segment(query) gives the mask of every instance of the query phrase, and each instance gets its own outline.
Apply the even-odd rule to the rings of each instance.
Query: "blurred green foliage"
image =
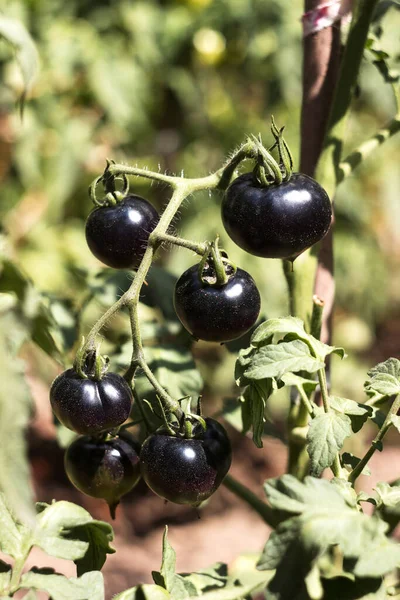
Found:
[[[14,266],[15,281],[1,286],[1,292],[19,294],[12,286],[37,291],[35,319],[42,319],[48,332],[58,323],[52,346],[48,339],[35,339],[43,350],[68,364],[79,337],[129,284],[130,275],[116,277],[110,270],[103,269],[86,247],[83,222],[91,209],[86,187],[104,169],[106,158],[199,177],[220,166],[226,155],[250,133],[260,133],[268,141],[271,113],[279,125],[286,124],[286,138],[298,163],[301,86],[301,24],[302,2],[271,0],[96,0],[10,0],[1,8],[4,15],[21,21],[32,35],[40,57],[40,70],[21,120],[14,107],[23,90],[22,77],[11,48],[0,40],[0,215],[6,235],[0,251]],[[341,324],[339,344],[359,352],[367,350],[374,338],[376,326],[390,314],[399,313],[400,207],[399,139],[392,139],[340,187],[336,201],[336,241],[337,313]],[[264,317],[288,314],[286,286],[279,261],[265,260],[246,255],[226,237],[219,218],[219,195],[199,193],[185,205],[175,227],[183,236],[198,240],[210,239],[218,232],[233,260],[252,273],[262,293]],[[349,152],[393,115],[395,109],[392,89],[370,63],[364,63],[360,79],[360,88],[349,119],[346,146]],[[217,409],[223,396],[233,395],[233,356],[223,348],[199,343],[193,352],[206,384],[206,398]],[[188,342],[166,308],[150,303],[141,312],[147,341],[154,348],[168,347],[172,337],[180,339],[181,355],[186,357]],[[104,348],[120,368],[129,334],[129,319],[122,313],[104,333]],[[393,5],[374,25],[382,30],[380,46],[390,54],[398,54],[399,11]],[[159,263],[176,277],[197,259],[187,251],[174,249],[160,254]],[[167,198],[165,189],[136,180],[130,186],[161,209]],[[356,395],[345,367],[340,364],[336,389],[342,395],[340,379],[343,373],[345,395]],[[174,389],[185,390],[181,381],[174,379]],[[346,319],[352,320],[351,335],[347,334]],[[190,374],[193,365],[189,362],[182,380]],[[191,389],[198,389],[201,380],[199,375]],[[24,318],[33,328],[35,320]]]

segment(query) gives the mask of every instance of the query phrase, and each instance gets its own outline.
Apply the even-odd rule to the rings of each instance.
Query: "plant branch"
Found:
[[[145,360],[142,345],[138,315],[139,295],[154,258],[156,247],[164,240],[187,248],[203,255],[207,248],[207,244],[201,244],[173,236],[167,233],[171,223],[183,202],[187,197],[196,191],[226,187],[229,183],[235,169],[240,162],[246,158],[259,156],[261,144],[256,140],[248,139],[227,162],[224,167],[207,177],[188,179],[181,177],[174,177],[108,161],[106,170],[102,176],[96,178],[90,187],[93,198],[95,199],[95,188],[101,180],[110,186],[110,178],[131,175],[144,177],[168,184],[172,187],[173,193],[156,227],[149,237],[149,243],[130,287],[102,316],[93,326],[86,339],[82,352],[86,352],[94,350],[96,346],[96,338],[116,313],[124,307],[129,307],[133,346],[131,364],[124,377],[129,381],[133,378],[136,368],[140,367],[154,388],[166,412],[174,414],[179,423],[182,419],[183,412],[178,400],[172,398],[168,393],[159,383]]]
[[[155,237],[152,233],[149,239],[149,243],[159,244],[166,243],[178,246],[195,252],[201,256],[203,256],[207,250],[207,243],[197,243],[189,240],[165,233],[164,234],[158,233]]]
[[[268,525],[273,528],[274,528],[280,523],[274,510],[270,506],[260,499],[249,489],[230,475],[228,475],[223,479],[223,484],[232,492],[248,504],[264,521]]]
[[[338,170],[337,179],[338,184],[351,175],[356,168],[371,154],[388,139],[400,131],[400,113],[397,113],[395,117],[385,126],[376,132],[372,137],[365,141],[356,149],[349,154],[344,160],[340,162]]]
[[[326,413],[330,412],[329,396],[327,386],[327,382],[326,377],[325,368],[321,368],[323,369],[319,369],[317,373],[320,386],[321,395],[324,412]]]
[[[296,387],[298,391],[303,404],[309,415],[310,415],[313,419],[315,415],[315,411],[313,406],[307,395],[304,390],[304,388],[300,385]]]
[[[383,424],[378,433],[372,442],[370,447],[364,456],[356,466],[350,473],[348,479],[352,483],[353,487],[355,482],[377,449],[380,449],[381,443],[387,432],[392,425],[391,419],[394,414],[395,416],[400,408],[400,395],[398,395],[392,405],[387,415]]]

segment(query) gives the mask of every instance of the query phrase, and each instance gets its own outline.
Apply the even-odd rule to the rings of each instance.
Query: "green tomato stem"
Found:
[[[372,442],[370,447],[364,456],[357,465],[350,473],[348,479],[353,485],[375,452],[379,447],[381,442],[392,425],[391,416],[396,415],[400,408],[400,393],[396,398],[391,407],[380,430]]]
[[[304,390],[304,389],[300,384],[297,388],[304,407],[309,415],[313,418],[315,417],[315,410],[312,404]]]
[[[165,389],[161,386],[148,365],[144,357],[138,314],[138,305],[140,292],[154,258],[155,247],[162,240],[184,246],[201,254],[205,253],[209,246],[205,244],[201,245],[181,238],[175,238],[167,233],[172,221],[185,199],[196,191],[220,188],[228,185],[236,167],[242,160],[256,155],[255,144],[249,140],[231,157],[224,167],[212,174],[202,178],[186,179],[182,177],[174,177],[134,167],[109,162],[107,166],[107,177],[112,177],[132,175],[147,178],[170,185],[173,191],[169,202],[161,216],[158,224],[152,233],[145,253],[130,287],[102,316],[93,326],[86,339],[82,352],[94,350],[96,346],[96,339],[102,330],[118,311],[124,307],[129,306],[133,346],[131,364],[125,375],[128,380],[132,378],[137,367],[141,368],[148,379],[155,389],[166,412],[174,415],[180,423],[183,417],[183,412],[178,401],[172,398]],[[91,194],[95,196],[95,188],[101,178],[97,177],[90,187]]]
[[[320,386],[322,402],[323,404],[324,412],[326,413],[330,412],[329,396],[327,386],[327,384],[325,368],[322,368],[318,370],[317,374]]]
[[[164,243],[175,245],[195,252],[201,256],[203,256],[208,249],[208,245],[205,243],[197,243],[189,240],[165,233],[163,234],[160,233],[155,236],[152,233],[149,238],[149,243],[157,245]]]
[[[313,307],[311,316],[310,331],[312,336],[319,340],[321,335],[322,321],[324,305],[324,301],[316,295],[314,295],[312,301],[313,299]]]
[[[351,175],[356,168],[371,154],[388,139],[400,131],[400,111],[387,125],[377,131],[372,137],[365,141],[340,162],[337,177],[338,185],[346,178]]]
[[[227,475],[223,481],[223,485],[226,487],[237,496],[247,503],[254,511],[258,513],[265,523],[274,528],[280,523],[275,512],[272,508],[259,498],[249,489],[230,475]]]
[[[215,271],[217,280],[216,285],[220,286],[225,285],[228,281],[228,276],[225,269],[225,266],[222,260],[221,254],[219,248],[219,237],[217,236],[213,243],[211,247],[211,254],[213,262],[213,266]]]

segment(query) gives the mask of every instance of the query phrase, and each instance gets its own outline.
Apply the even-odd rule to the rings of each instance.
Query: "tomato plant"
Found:
[[[344,152],[345,118],[355,100],[363,55],[376,68],[398,101],[398,74],[393,69],[390,55],[380,45],[384,14],[396,15],[399,8],[376,0],[355,1],[351,15],[338,3],[321,6],[312,0],[304,16],[304,84],[300,167],[296,171],[288,140],[294,127],[291,121],[285,133],[272,116],[270,132],[247,135],[219,168],[197,160],[212,148],[222,122],[217,115],[232,110],[222,88],[237,77],[241,42],[235,45],[230,37],[247,17],[255,38],[248,45],[248,56],[267,56],[271,40],[257,27],[266,9],[261,3],[149,3],[138,7],[118,3],[118,10],[103,5],[91,14],[99,28],[96,34],[81,16],[92,8],[75,6],[75,31],[68,20],[68,32],[76,41],[71,70],[61,65],[70,38],[55,30],[47,33],[49,19],[45,17],[42,34],[58,67],[54,88],[64,101],[54,109],[48,96],[45,78],[34,92],[42,104],[42,131],[25,100],[38,66],[35,45],[19,19],[0,15],[0,34],[15,48],[24,79],[20,100],[28,112],[30,152],[19,152],[9,178],[32,179],[40,187],[40,173],[50,171],[44,202],[36,190],[6,216],[7,244],[12,248],[2,256],[0,318],[5,334],[0,338],[0,363],[5,372],[0,405],[0,551],[13,560],[0,561],[0,597],[35,599],[40,590],[55,600],[102,600],[106,592],[101,571],[108,555],[114,553],[112,525],[91,515],[114,519],[117,533],[121,522],[128,526],[123,510],[142,493],[145,502],[169,502],[176,516],[212,511],[224,488],[253,511],[260,524],[270,526],[263,550],[234,564],[217,563],[203,570],[180,574],[176,572],[176,555],[164,530],[161,570],[152,572],[153,584],[129,581],[129,589],[118,589],[117,600],[258,599],[261,593],[271,600],[377,600],[399,596],[400,547],[395,534],[400,521],[400,485],[394,480],[377,482],[373,490],[364,485],[374,459],[400,430],[400,358],[377,359],[363,374],[363,387],[352,394],[343,391],[360,375],[338,342],[332,340],[334,200],[338,206],[339,232],[352,236],[354,249],[362,238],[362,206],[341,208],[340,186],[378,147],[400,130],[399,106],[392,120],[359,145],[347,138]],[[59,444],[63,449],[65,492],[91,510],[64,499],[32,504],[23,435],[30,417],[26,381],[35,386],[34,371],[43,371],[50,395],[37,420],[52,408]],[[30,256],[23,227],[29,227],[32,203],[42,216],[46,211],[53,244],[62,239],[59,223],[73,215],[62,268],[41,277],[49,281],[45,293],[23,273],[12,253]],[[271,433],[287,446],[287,470],[266,478],[263,498],[235,476],[239,432],[252,439],[259,457]],[[207,114],[212,132],[201,152],[195,147],[195,137],[204,138],[205,120],[199,130],[193,115],[197,115],[200,93],[188,72],[198,69],[208,81],[216,74],[208,68],[223,63]],[[107,159],[104,151],[117,155],[131,136],[133,154],[154,117],[157,140],[142,167],[122,159]],[[195,176],[154,167],[160,147],[166,166],[173,160],[180,143],[171,114],[184,124],[188,148],[185,158]],[[75,562],[77,577],[68,577],[49,567],[27,569],[37,548],[56,558]],[[282,258],[282,279],[287,286],[289,310],[280,297],[272,311],[269,299],[277,289],[264,283]],[[64,137],[61,123],[66,103],[62,86],[72,77],[75,88],[68,113],[73,126]],[[192,235],[177,232],[180,213],[192,210]],[[75,174],[84,168],[94,177],[88,192],[92,207],[82,199],[83,177]],[[345,383],[330,379],[337,364],[351,362]],[[383,286],[375,282],[364,303],[375,308]],[[75,150],[61,169],[54,157],[64,145]],[[97,136],[96,151],[76,159],[91,136]],[[269,22],[278,22],[287,8],[276,2]],[[227,138],[232,145],[240,120],[234,114]],[[135,49],[136,73],[129,60],[113,61]],[[340,37],[339,25],[352,16],[346,38]],[[261,79],[263,60],[254,60],[256,79]],[[39,217],[36,245],[47,229]],[[85,131],[81,116],[74,121],[77,110],[88,111]],[[223,19],[220,33],[210,28],[217,18]],[[157,517],[165,526],[170,518],[162,511]],[[188,35],[193,37],[193,56],[187,50]],[[106,34],[106,52],[96,38]],[[166,97],[163,115],[156,98]],[[277,56],[284,61],[283,36]],[[142,192],[143,179],[155,185]],[[274,84],[285,97],[279,76]],[[143,196],[129,190],[133,182]],[[74,201],[72,181],[78,190]]]

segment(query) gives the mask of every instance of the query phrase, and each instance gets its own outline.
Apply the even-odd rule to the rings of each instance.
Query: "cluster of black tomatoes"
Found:
[[[127,431],[112,434],[129,416],[133,400],[131,389],[123,377],[114,373],[107,373],[97,380],[90,376],[83,378],[72,368],[57,377],[51,388],[50,397],[53,410],[60,422],[80,435],[68,447],[65,454],[65,467],[67,475],[76,488],[88,495],[106,500],[113,516],[121,497],[131,490],[142,476],[150,488],[161,497],[176,503],[197,506],[215,491],[228,471],[231,463],[231,446],[224,428],[215,420],[206,417],[203,424],[195,423],[192,432],[190,440],[179,434],[172,436],[166,431],[159,431],[147,437],[141,446]]]
[[[131,389],[123,377],[111,372],[101,374],[91,366],[85,372],[69,369],[57,377],[52,386],[50,396],[53,410],[60,422],[80,435],[69,446],[65,455],[65,469],[72,483],[84,493],[107,501],[113,514],[120,498],[136,485],[141,476],[156,494],[173,502],[197,506],[215,491],[229,470],[231,462],[231,446],[224,428],[212,418],[194,420],[187,436],[184,427],[158,431],[150,435],[140,446],[127,431],[116,433],[129,416],[133,400]],[[227,233],[241,248],[256,256],[294,260],[298,255],[321,239],[328,231],[332,218],[331,204],[326,193],[316,181],[296,172],[284,183],[261,186],[253,173],[247,173],[236,178],[226,191],[222,204],[222,220]],[[242,336],[256,323],[260,309],[260,296],[253,278],[244,270],[232,266],[225,254],[218,254],[224,273],[217,273],[215,255],[211,253],[209,257],[185,271],[176,283],[174,301],[176,312],[184,327],[197,339],[218,342],[226,342]],[[159,214],[145,198],[130,194],[114,205],[95,208],[89,216],[86,225],[86,239],[93,254],[106,265],[119,269],[137,269],[144,255],[149,236],[159,223]]]

